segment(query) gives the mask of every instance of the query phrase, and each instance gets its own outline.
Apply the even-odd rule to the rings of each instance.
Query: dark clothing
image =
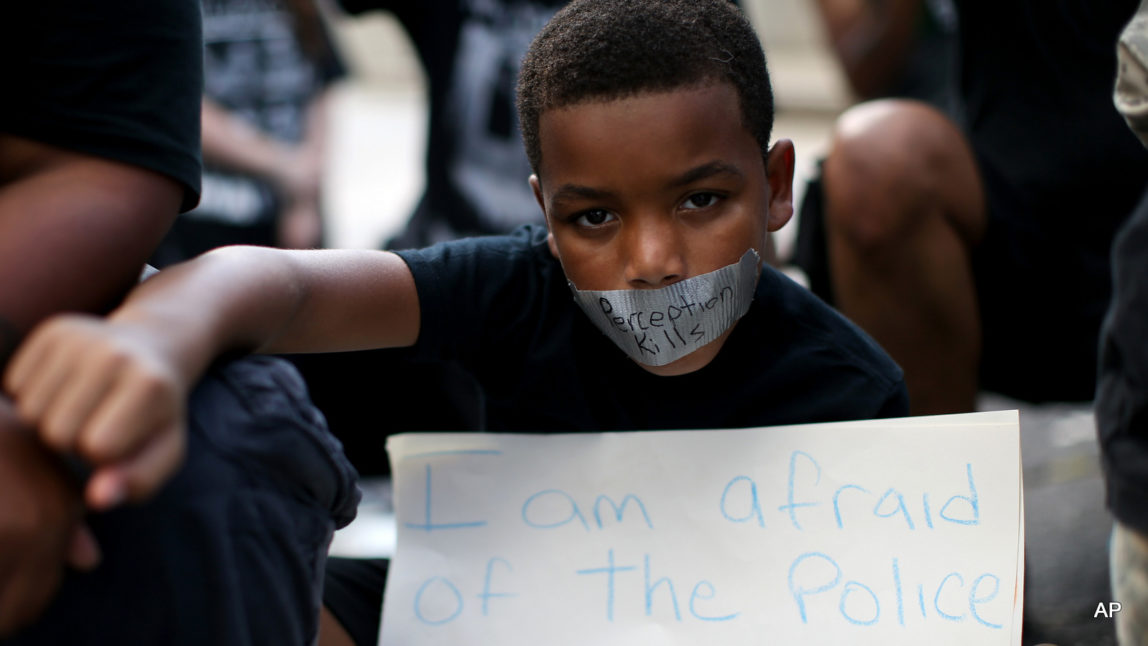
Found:
[[[357,646],[372,646],[378,643],[384,590],[389,564],[389,559],[367,559],[330,557],[324,581],[324,604],[332,613]]]
[[[1018,0],[1002,3],[958,2],[961,48],[958,120],[971,144],[985,189],[987,221],[985,237],[973,251],[972,260],[983,335],[980,388],[1031,401],[1086,401],[1094,395],[1097,338],[1110,292],[1109,247],[1117,229],[1133,209],[1148,179],[1148,154],[1130,133],[1112,103],[1116,38],[1138,4],[1137,0],[1096,3],[1091,0]],[[824,241],[821,186],[814,184],[802,205],[796,262],[809,274],[811,289],[832,303]]]
[[[271,139],[292,145],[304,140],[309,109],[315,99],[346,72],[318,16],[309,16],[312,41],[303,39],[299,21],[306,19],[295,15],[284,0],[203,0],[204,76],[204,96]],[[278,217],[285,204],[279,188],[266,179],[207,162],[204,169],[202,201],[196,209],[178,218],[150,261],[160,267],[186,260],[216,247],[232,244],[276,245],[278,241]]]
[[[60,593],[35,625],[6,644],[121,644],[166,646],[312,644],[317,636],[318,608],[326,551],[334,529],[351,522],[358,502],[355,474],[309,400],[299,375],[284,361],[269,357],[250,357],[215,368],[199,384],[190,398],[187,459],[182,468],[153,500],[89,518],[104,555],[101,565],[91,574],[69,572]]]
[[[1127,129],[1112,103],[1117,37],[1138,6],[1137,0],[1116,0],[1100,3],[1089,0],[1032,1],[995,3],[958,2],[962,47],[961,92],[968,133],[986,187],[989,229],[974,258],[984,335],[982,381],[985,388],[1029,400],[1088,400],[1094,397],[1097,335],[1110,296],[1110,247],[1116,232],[1134,209],[1148,180],[1148,154]]]
[[[1133,217],[1122,230],[1115,243],[1113,254],[1113,300],[1104,324],[1101,340],[1099,372],[1095,409],[1107,490],[1107,503],[1117,520],[1143,534],[1148,534],[1148,193]]]
[[[906,415],[901,371],[854,326],[774,270],[764,271],[754,304],[711,365],[695,373],[676,377],[657,377],[638,367],[599,332],[574,303],[561,268],[546,249],[544,227],[527,225],[511,236],[464,239],[425,249],[398,252],[411,266],[417,282],[423,324],[416,347],[393,350],[290,356],[307,379],[313,397],[360,472],[378,475],[390,473],[384,454],[385,436],[398,431],[472,430],[543,432],[558,431],[744,427]],[[381,393],[390,403],[384,407],[377,405]],[[451,387],[440,387],[446,375]]]
[[[310,643],[316,637],[319,594],[328,542],[335,527],[351,521],[358,499],[354,473],[308,399],[301,379],[287,363],[271,358],[251,358],[215,368],[197,387],[190,400],[185,464],[155,497],[143,505],[129,505],[88,518],[103,553],[103,563],[92,573],[68,572],[56,597],[40,619],[7,644],[249,645]],[[185,185],[184,209],[195,205],[199,195],[202,64],[200,5],[197,0],[87,2],[11,3],[0,22],[0,60],[5,67],[6,96],[0,103],[0,131],[146,168],[171,176]]]
[[[982,166],[997,169],[1021,195],[1040,200],[1055,198],[1075,205],[1083,200],[1073,196],[1078,186],[1090,187],[1087,194],[1089,204],[1106,188],[1124,187],[1120,194],[1127,196],[1128,186],[1148,172],[1148,154],[1130,133],[1112,103],[1117,37],[1138,6],[1138,0],[1112,0],[1101,3],[1085,0],[1015,0],[996,4],[962,0],[957,2],[960,28],[960,90],[970,138]],[[1137,203],[1143,182],[1124,200],[1128,207],[1118,213],[1089,212],[1090,227],[1080,227],[1078,214],[1064,208],[1013,214],[1014,218],[1037,222],[1036,228],[1059,229],[1066,238],[1107,247],[1116,229]]]
[[[203,0],[203,24],[205,79],[204,94],[274,139],[295,143],[302,141],[305,133],[307,104],[326,87],[345,74],[345,68],[321,22],[312,26],[310,19],[319,20],[319,15],[304,16],[295,14],[290,8],[291,0]]]
[[[0,59],[5,97],[0,102],[0,132],[79,152],[147,168],[172,178],[184,186],[183,210],[193,208],[199,200],[201,172],[199,99],[202,82],[202,60],[199,4],[192,0],[160,2],[7,2],[0,25]]]
[[[507,236],[470,239],[399,253],[411,268],[418,289],[422,324],[415,352],[421,358],[456,361],[476,377],[486,395],[487,428],[492,431],[539,432],[747,427],[906,415],[907,400],[900,369],[864,333],[798,285],[772,269],[763,269],[753,303],[709,366],[677,378],[652,375],[629,359],[592,324],[573,300],[560,264],[549,254],[544,227],[527,227]]]
[[[389,246],[409,248],[469,235],[507,232],[524,223],[543,221],[541,212],[526,181],[531,173],[519,132],[514,97],[520,62],[534,36],[566,1],[560,0],[454,0],[448,2],[384,0],[340,0],[343,7],[353,14],[379,9],[394,12],[415,45],[429,83],[429,134],[425,161],[426,189],[406,230]]]

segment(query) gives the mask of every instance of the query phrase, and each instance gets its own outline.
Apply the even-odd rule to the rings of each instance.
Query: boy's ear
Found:
[[[533,190],[534,194],[534,199],[538,204],[538,208],[542,209],[542,216],[546,215],[546,203],[542,199],[542,181],[538,179],[537,173],[532,173],[530,176],[530,190]]]
[[[793,183],[795,163],[795,150],[791,140],[781,139],[774,143],[766,157],[766,174],[770,189],[769,211],[767,221],[767,230],[771,232],[777,231],[790,220],[794,212],[792,183]]]
[[[536,174],[532,174],[529,179],[529,183],[536,199],[543,213],[548,231],[547,242],[550,252],[554,258],[560,260],[553,232],[550,226],[550,220],[546,213],[545,205],[539,178]]]
[[[531,174],[528,181],[535,198],[544,215],[545,215],[545,206],[540,181],[537,174]]]

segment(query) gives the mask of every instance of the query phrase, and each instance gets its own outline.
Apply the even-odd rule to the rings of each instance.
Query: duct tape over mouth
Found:
[[[746,313],[752,301],[758,276],[759,255],[750,248],[737,262],[709,273],[686,279],[663,288],[646,290],[638,289],[600,291],[578,290],[573,283],[569,284],[575,300],[595,325],[633,360],[648,366],[662,366],[677,360],[718,338]]]

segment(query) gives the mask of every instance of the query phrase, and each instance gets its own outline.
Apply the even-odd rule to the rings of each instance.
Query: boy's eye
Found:
[[[688,209],[702,209],[714,205],[719,201],[721,196],[715,193],[709,192],[701,192],[690,195],[683,204],[683,208]]]
[[[617,218],[608,211],[601,209],[593,209],[578,213],[570,219],[575,224],[586,227],[599,227]]]

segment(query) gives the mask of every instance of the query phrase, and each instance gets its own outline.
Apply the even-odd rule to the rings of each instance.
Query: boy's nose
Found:
[[[638,223],[630,222],[631,226],[624,233],[626,247],[624,251],[627,255],[626,278],[630,287],[639,289],[664,287],[686,278],[687,271],[683,241],[671,223]]]

